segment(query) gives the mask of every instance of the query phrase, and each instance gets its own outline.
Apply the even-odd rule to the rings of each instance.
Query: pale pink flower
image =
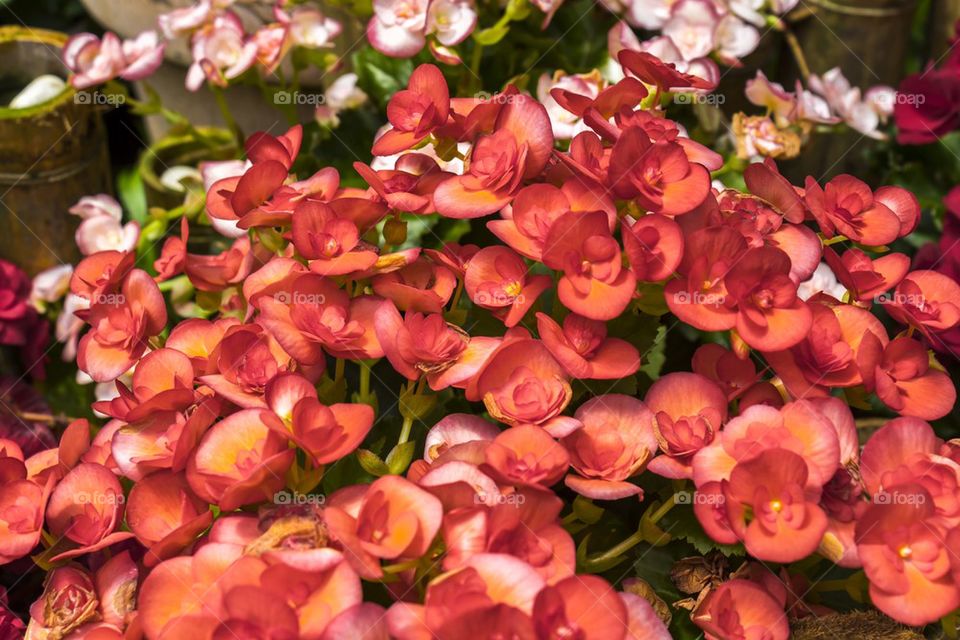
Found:
[[[88,256],[101,251],[108,251],[112,250],[124,252],[131,251],[136,247],[140,232],[139,224],[132,221],[124,225],[109,215],[89,217],[81,223],[75,234],[76,243],[83,254]]]
[[[109,216],[120,222],[122,215],[122,208],[119,202],[112,197],[106,194],[99,194],[92,196],[84,196],[73,206],[68,210],[71,214],[76,215],[84,219],[104,215]]]
[[[65,45],[63,51],[64,64],[75,74],[71,77],[71,84],[79,90],[102,84],[118,76],[126,65],[122,42],[117,35],[108,31],[101,40],[91,33],[83,33],[72,36]]]
[[[664,26],[671,16],[671,10],[676,0],[627,0],[623,3],[626,11],[625,16],[629,23],[647,30],[659,30]]]
[[[111,32],[105,33],[102,40],[91,33],[82,33],[72,36],[64,46],[62,55],[65,65],[72,71],[71,84],[77,89],[84,89],[99,85],[118,77],[128,80],[139,80],[151,75],[162,62],[165,45],[154,31],[145,31],[132,40],[122,41],[117,35]]]
[[[297,46],[308,48],[320,48],[332,46],[332,41],[343,31],[340,22],[326,16],[317,9],[305,7],[298,7],[288,12],[276,6],[275,13],[277,20],[288,28],[290,40]]]
[[[716,50],[720,57],[727,63],[735,63],[741,58],[753,52],[759,43],[760,33],[757,28],[733,14],[727,14],[719,20],[714,34]]]
[[[427,18],[428,0],[374,0],[373,5],[374,14],[367,26],[367,37],[374,49],[386,55],[394,57],[411,57],[420,51],[426,42],[425,33]]]
[[[68,293],[65,299],[63,310],[57,319],[55,330],[55,336],[58,342],[63,343],[62,359],[67,362],[75,360],[79,335],[85,324],[75,313],[90,308],[89,300],[71,293]]]
[[[229,81],[241,75],[252,67],[256,61],[258,53],[257,43],[246,35],[239,17],[232,12],[227,11],[217,16],[212,22],[193,34],[192,41],[192,50],[193,62],[188,71],[186,79],[187,90],[196,91],[201,87],[205,80],[216,86],[225,87]]]
[[[826,72],[821,76],[814,74],[809,77],[808,82],[810,88],[824,98],[832,110],[852,128],[867,136],[877,139],[884,139],[885,135],[877,130],[888,113],[877,100],[877,96],[887,95],[893,90],[888,87],[878,87],[873,95],[874,101],[869,102],[863,98],[860,89],[852,86],[838,66]]]
[[[122,48],[126,66],[120,74],[121,78],[132,81],[143,79],[153,74],[163,61],[165,46],[155,31],[146,31],[141,33],[133,39],[123,41]]]
[[[714,33],[719,23],[719,18],[714,5],[710,0],[681,0],[674,5],[670,17],[662,28],[662,33],[671,39],[685,61],[690,61],[707,56],[714,49],[715,43]]]
[[[173,39],[189,35],[211,20],[214,14],[214,8],[211,0],[202,0],[197,3],[187,7],[178,8],[158,16],[158,25],[166,38]]]
[[[320,124],[335,127],[339,125],[338,114],[342,111],[359,107],[369,99],[366,93],[357,86],[358,76],[354,73],[346,73],[337,78],[327,89],[324,94],[324,102],[316,108],[315,118]]]
[[[477,22],[477,14],[472,0],[433,0],[430,4],[428,9],[426,30],[428,34],[435,34],[438,41],[444,46],[453,46],[458,44],[468,37],[475,27]]]
[[[758,70],[755,78],[746,82],[745,89],[745,95],[752,104],[766,109],[772,115],[778,126],[784,127],[791,124],[797,104],[796,94],[788,91],[780,84],[769,80],[762,71]]]
[[[73,271],[73,265],[63,264],[42,271],[33,278],[30,300],[35,307],[42,309],[45,303],[55,302],[63,297],[69,291],[70,281]]]

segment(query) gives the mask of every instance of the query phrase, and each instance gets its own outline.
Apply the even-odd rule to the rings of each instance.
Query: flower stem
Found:
[[[360,378],[359,383],[360,387],[359,394],[362,399],[367,399],[370,394],[370,387],[371,365],[364,361],[359,361],[360,371]]]
[[[222,88],[212,85],[210,87],[227,128],[232,132],[239,150],[244,148],[244,136],[227,102]]]

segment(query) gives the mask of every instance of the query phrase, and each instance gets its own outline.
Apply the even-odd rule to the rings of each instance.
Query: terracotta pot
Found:
[[[80,257],[73,236],[79,219],[68,214],[68,208],[85,195],[110,191],[111,183],[105,128],[98,110],[68,86],[63,92],[44,103],[24,109],[0,108],[0,256],[14,262],[32,275],[54,265],[76,262]],[[4,104],[32,79],[44,73],[66,78],[67,73],[58,55],[67,35],[33,28],[1,27],[0,32],[0,85],[6,94]]]
[[[184,86],[186,68],[192,61],[187,40],[179,39],[168,44],[165,54],[166,62],[145,83],[156,91],[165,107],[184,115],[196,126],[225,126],[219,107],[209,91],[189,92]],[[82,0],[82,4],[95,19],[106,28],[125,38],[130,38],[145,30],[157,30],[157,16],[173,9],[193,4],[193,0]],[[241,129],[248,133],[258,130],[283,130],[287,124],[285,113],[278,107],[267,102],[259,89],[252,86],[237,85],[229,88],[225,93],[226,100]],[[363,36],[363,25],[350,13],[338,8],[320,5],[324,12],[342,23],[343,31],[330,51],[341,57],[345,68],[349,63],[349,54]],[[250,0],[244,3],[236,3],[231,8],[241,19],[248,33],[273,20],[273,0]],[[301,85],[320,92],[336,75],[326,76],[314,68],[300,76]],[[152,140],[157,140],[169,130],[169,125],[160,115],[146,118],[148,131]],[[312,119],[312,107],[302,104],[298,110],[300,122]],[[144,83],[136,83],[138,97],[145,98]],[[266,83],[277,84],[277,76],[267,76]],[[293,69],[284,69],[285,77],[290,77]]]

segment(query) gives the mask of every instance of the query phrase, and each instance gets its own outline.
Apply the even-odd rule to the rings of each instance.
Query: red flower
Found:
[[[470,218],[481,217],[498,211],[511,201],[520,189],[523,181],[539,175],[545,167],[552,153],[553,139],[551,124],[545,108],[534,99],[518,94],[509,97],[507,104],[502,106],[496,120],[493,133],[483,136],[476,141],[470,153],[467,170],[464,175],[450,178],[439,185],[434,193],[434,201],[439,214],[452,218]]]
[[[190,486],[197,495],[208,502],[218,504],[223,511],[231,511],[241,506],[271,499],[275,493],[285,486],[285,475],[295,458],[295,450],[288,447],[284,438],[268,427],[263,418],[264,412],[257,409],[246,409],[231,415],[213,426],[203,437],[190,459],[186,474]]]
[[[545,242],[543,258],[544,264],[563,273],[557,288],[559,299],[567,308],[585,317],[597,320],[609,320],[621,314],[629,304],[636,291],[636,279],[632,272],[623,266],[621,248],[611,233],[606,214],[601,211],[568,213],[561,224],[553,224]]]
[[[830,247],[824,247],[824,258],[840,283],[850,292],[853,299],[862,302],[867,302],[899,284],[910,269],[910,258],[904,254],[891,253],[872,259],[860,249],[852,248],[846,251],[840,256]]]
[[[788,348],[800,342],[811,328],[812,314],[807,304],[797,297],[797,284],[789,277],[791,266],[790,258],[783,251],[770,247],[763,247],[749,250],[734,264],[724,278],[729,297],[727,304],[737,309],[736,328],[738,333],[748,345],[759,350],[770,351]]]
[[[356,488],[362,490],[360,494],[351,487],[341,490],[342,502],[336,495],[331,496],[329,505],[324,509],[324,519],[331,534],[347,552],[345,556],[363,577],[382,575],[377,559],[418,558],[426,552],[440,528],[443,510],[439,499],[400,476],[384,476],[368,486]]]
[[[466,394],[468,399],[482,400],[491,416],[508,425],[533,424],[541,426],[556,438],[566,435],[580,426],[579,422],[560,415],[572,398],[572,390],[566,373],[542,342],[529,338],[515,338],[506,340],[492,354],[474,378],[469,381]]]
[[[901,216],[908,218],[912,216],[913,207],[917,207],[916,200],[877,197],[867,184],[852,176],[844,174],[834,178],[822,189],[812,177],[806,179],[805,201],[825,237],[831,238],[835,235],[840,234],[854,241],[871,246],[884,246],[901,235]],[[902,206],[910,208],[910,212],[895,210],[890,208]]]
[[[91,301],[92,305],[85,319],[91,326],[91,330],[80,340],[77,357],[78,366],[95,380],[103,382],[115,379],[132,367],[147,348],[147,339],[162,332],[167,322],[167,313],[164,298],[153,279],[144,271],[135,269],[126,276],[118,293],[104,293]]]
[[[736,638],[762,638],[772,640],[787,640],[790,636],[788,622],[782,606],[762,587],[751,581],[743,579],[735,579],[724,583],[710,593],[698,605],[692,614],[692,621],[705,632],[707,640],[732,640]]]
[[[91,463],[81,463],[67,473],[52,492],[47,506],[46,520],[51,533],[56,536],[66,538],[74,546],[54,556],[53,561],[70,558],[106,548],[115,543],[133,537],[133,533],[117,530],[123,520],[124,502],[123,490],[115,474],[102,465]]]
[[[446,81],[438,68],[430,64],[422,64],[411,74],[407,88],[396,93],[391,98],[387,108],[387,116],[393,128],[384,133],[373,145],[372,154],[380,156],[389,156],[414,147],[432,133],[437,128],[446,124],[450,110],[450,97]]]
[[[921,73],[908,76],[901,82],[897,93],[916,99],[910,100],[897,100],[894,106],[894,116],[898,131],[897,140],[900,144],[911,145],[932,143],[960,127],[960,76],[956,68],[948,67],[939,70],[928,69]]]
[[[667,279],[672,275],[681,262],[684,251],[684,238],[679,225],[669,217],[659,214],[647,214],[631,224],[623,224],[621,228],[625,250],[633,272],[638,280],[648,282],[655,282]]]
[[[649,469],[655,473],[671,478],[693,478],[691,461],[694,454],[711,443],[727,416],[727,399],[722,389],[707,378],[694,373],[677,372],[665,375],[651,386],[645,398],[646,405],[655,414],[654,429],[662,454],[650,462]]]
[[[571,377],[587,379],[618,379],[633,375],[640,368],[641,358],[636,348],[627,341],[617,338],[608,337],[606,324],[598,320],[594,320],[572,313],[564,318],[562,327],[546,314],[537,313],[537,324],[541,339],[546,347]]]
[[[321,275],[343,275],[368,269],[376,263],[378,256],[374,248],[361,241],[358,227],[352,220],[340,217],[330,205],[314,201],[304,201],[297,206],[292,217],[292,233],[293,243],[299,254],[310,261],[310,270]]]
[[[538,275],[528,276],[529,269],[523,259],[507,247],[491,246],[482,249],[472,256],[466,269],[464,280],[466,291],[471,301],[478,306],[492,311],[502,318],[506,327],[512,327],[521,321],[526,313],[534,304],[539,296],[553,284],[551,278],[546,275]]]
[[[674,142],[654,143],[641,127],[630,127],[624,131],[615,144],[610,158],[609,179],[613,193],[619,197],[635,199],[640,206],[654,213],[677,215],[691,211],[703,202],[710,190],[710,174],[703,165],[689,160],[682,146]]]
[[[820,487],[810,488],[808,480],[808,466],[802,457],[786,449],[772,448],[736,465],[731,472],[729,481],[722,486],[726,510],[733,530],[743,542],[749,554],[762,560],[783,563],[797,561],[813,553],[819,545],[827,528],[827,516],[819,505]]]
[[[356,449],[372,428],[374,420],[374,411],[369,405],[340,403],[327,406],[319,402],[315,388],[306,378],[295,374],[280,374],[269,383],[266,392],[266,400],[275,413],[262,413],[261,417],[270,429],[281,436],[289,439],[308,454],[314,465],[319,466],[337,461]]]
[[[786,350],[765,353],[765,358],[777,373],[792,396],[798,398],[809,398],[829,395],[830,388],[855,386],[863,382],[858,360],[865,352],[866,336],[879,336],[886,343],[886,332],[882,324],[873,314],[857,306],[835,303],[829,297],[822,300],[811,300],[808,306],[812,314],[812,323],[806,336],[796,345]]]
[[[276,161],[283,165],[290,170],[299,153],[303,136],[303,130],[301,125],[295,125],[278,138],[262,131],[256,132],[249,136],[245,143],[245,150],[250,161],[254,163],[269,161]]]
[[[903,415],[910,415],[929,420],[938,419],[950,413],[956,401],[956,389],[949,375],[940,370],[932,368],[927,350],[920,342],[908,337],[900,337],[886,344],[869,329],[864,336],[858,360],[865,388],[869,391],[874,391],[887,406]]]
[[[856,532],[858,553],[869,581],[870,599],[880,610],[908,625],[919,626],[935,621],[960,606],[960,590],[952,575],[953,551],[945,544],[947,530],[934,519],[934,503],[930,496],[921,486],[914,484],[901,484],[884,488],[887,499],[875,501],[858,521]]]
[[[374,332],[374,317],[383,300],[372,296],[363,296],[352,299],[332,281],[315,274],[307,274],[295,279],[290,292],[280,292],[273,298],[262,298],[260,322],[293,358],[304,364],[321,364],[323,360],[323,348],[336,357],[379,358],[384,354]]]
[[[426,315],[415,312],[407,312],[402,318],[393,304],[383,304],[377,313],[374,320],[376,335],[388,359],[396,371],[410,380],[415,380],[425,374],[432,390],[440,390],[452,386],[463,388],[482,366],[491,352],[499,346],[501,339],[491,337],[471,337],[458,327],[446,322],[440,313]]]
[[[499,238],[517,252],[530,259],[540,261],[548,234],[554,223],[565,216],[568,211],[604,211],[608,214],[611,231],[615,230],[616,218],[616,209],[610,196],[593,183],[579,180],[568,180],[559,188],[549,184],[532,184],[520,190],[511,205],[500,212],[504,220],[490,220],[486,226]]]
[[[643,494],[641,487],[626,481],[643,469],[657,448],[654,426],[655,417],[644,403],[634,398],[619,394],[609,394],[593,398],[582,405],[575,414],[576,419],[583,423],[583,427],[562,440],[569,453],[572,465],[577,473],[566,476],[565,483],[575,491],[590,498],[608,500]]]
[[[935,333],[949,330],[960,324],[960,285],[949,276],[930,270],[917,270],[907,274],[897,287],[892,295],[884,296],[882,302],[892,317],[901,322],[916,328],[933,342],[936,340]]]

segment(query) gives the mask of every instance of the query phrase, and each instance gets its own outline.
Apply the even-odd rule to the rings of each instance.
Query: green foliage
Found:
[[[353,66],[358,76],[358,84],[381,108],[385,108],[390,97],[397,91],[405,87],[416,65],[414,59],[399,59],[386,56],[369,47],[364,47],[352,55]]]

